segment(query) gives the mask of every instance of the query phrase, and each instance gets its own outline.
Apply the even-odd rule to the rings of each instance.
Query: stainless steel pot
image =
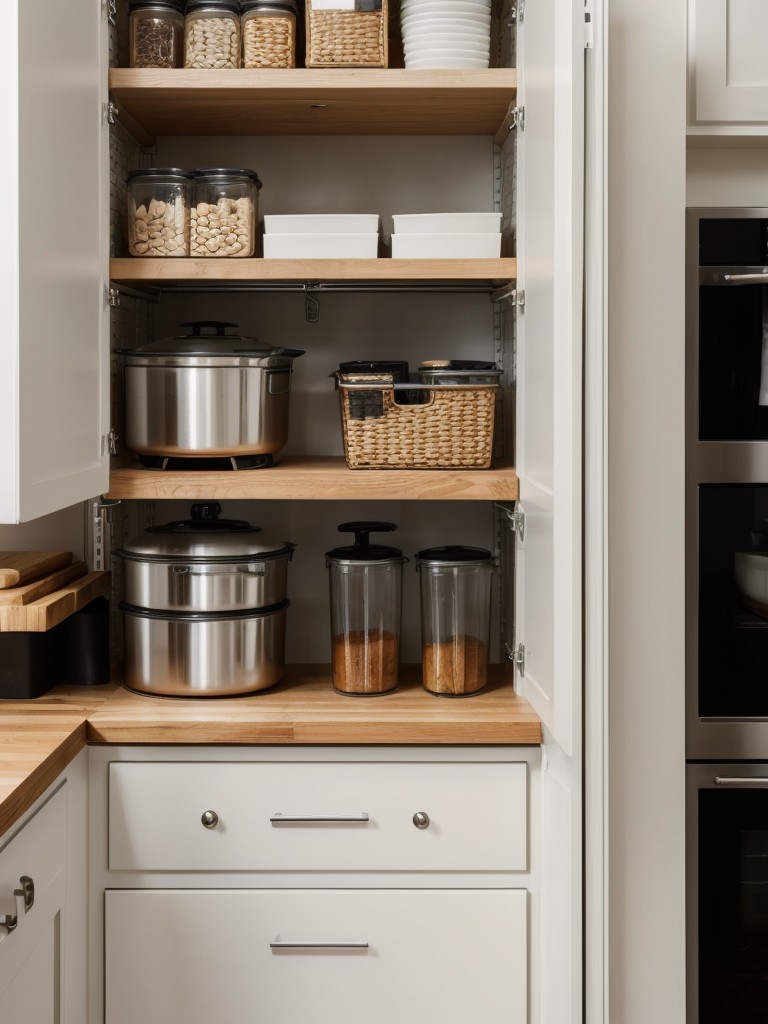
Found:
[[[226,334],[227,329],[238,325],[216,321],[199,321],[180,325],[192,328],[192,335],[182,335],[123,352],[126,418],[125,447],[140,455],[184,458],[227,457],[273,454],[282,450],[288,438],[289,402],[293,359],[303,354],[303,350],[272,347],[252,338]]]
[[[226,615],[191,614],[175,616],[168,613],[150,611],[121,604],[125,628],[125,684],[132,689],[155,695],[197,697],[233,696],[262,690],[277,684],[284,672],[285,616],[289,602],[285,601],[277,607]]]
[[[176,613],[222,614],[248,611],[278,604],[286,600],[287,568],[295,546],[288,542],[274,542],[263,538],[259,529],[244,521],[220,519],[221,506],[217,503],[202,503],[191,506],[191,518],[151,528],[132,540],[117,552],[124,562],[124,600],[128,605],[148,610]]]

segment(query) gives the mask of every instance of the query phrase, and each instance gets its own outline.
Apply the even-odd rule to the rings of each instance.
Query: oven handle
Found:
[[[716,776],[712,778],[715,785],[736,786],[768,786],[768,776],[742,777]]]
[[[731,274],[732,273],[719,274],[713,273],[708,281],[702,283],[720,285],[733,285],[731,286],[754,284],[768,284],[768,273],[764,272],[760,273],[753,273]]]

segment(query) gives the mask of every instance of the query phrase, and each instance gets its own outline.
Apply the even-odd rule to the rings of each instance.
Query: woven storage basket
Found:
[[[395,403],[395,388],[390,379],[379,375],[362,376],[338,375],[345,457],[349,468],[412,469],[449,468],[488,468],[491,464],[496,391],[499,385],[443,385],[418,389],[428,396],[426,404],[400,405]]]
[[[381,10],[367,11],[314,9],[311,0],[306,0],[306,67],[311,68],[334,67],[371,67],[386,68],[388,63],[388,21],[387,0],[381,0]]]

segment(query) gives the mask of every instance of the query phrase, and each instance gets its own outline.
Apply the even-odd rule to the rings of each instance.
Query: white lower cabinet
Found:
[[[62,938],[63,915],[66,897],[66,795],[60,789],[23,827],[14,830],[4,846],[0,839],[0,923],[0,961],[0,1020],[15,1024],[53,1024],[62,1020],[61,1011],[63,1001]]]
[[[436,1018],[442,1023],[525,1024],[527,993],[526,945],[527,895],[523,890],[452,891],[180,890],[114,890],[106,892],[106,1024],[244,1024],[256,1020],[279,1024],[393,1024],[417,1024]]]
[[[538,748],[178,747],[91,747],[91,1024],[394,1024],[421,1024],[435,1018],[442,1024],[533,1024],[540,1020],[540,753]]]

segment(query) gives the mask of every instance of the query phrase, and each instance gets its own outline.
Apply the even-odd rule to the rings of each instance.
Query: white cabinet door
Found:
[[[14,913],[17,922],[12,931],[0,923],[0,1020],[15,1024],[57,1024],[68,1019],[63,1012],[65,1001],[63,987],[63,918],[66,899],[65,876],[67,834],[65,793],[60,789],[11,840],[0,840],[0,914]],[[34,886],[34,900],[26,911],[21,897],[13,895],[24,877],[30,878]]]
[[[108,431],[108,370],[105,292],[108,250],[108,133],[102,106],[106,73],[106,24],[103,0],[73,0],[67,3],[33,3],[9,0],[3,5],[4,45],[0,73],[0,134],[3,140],[0,186],[3,202],[0,289],[3,323],[0,333],[0,435],[0,522],[11,523],[36,518],[104,491],[108,485],[108,457],[103,453],[101,437]]]
[[[766,39],[768,35],[768,4],[763,0],[689,0],[690,117],[692,124],[738,123],[768,126],[768,61],[766,57]]]
[[[524,890],[459,891],[167,890],[108,890],[105,898],[106,970],[106,1024],[243,1024],[247,1021],[267,1021],[271,1024],[393,1024],[420,1024],[433,1019],[443,1024],[525,1024],[527,1017],[527,894]]]
[[[516,599],[516,644],[524,646],[524,662],[518,674],[518,689],[531,702],[565,753],[572,754],[579,713],[574,714],[574,695],[581,686],[581,579],[582,355],[584,95],[584,0],[538,0],[525,6],[525,16],[518,33],[520,96],[525,112],[524,130],[518,132],[518,227],[519,287],[525,289],[525,306],[517,320],[518,393],[516,465],[520,480],[520,504],[525,516],[523,533],[518,532]]]

